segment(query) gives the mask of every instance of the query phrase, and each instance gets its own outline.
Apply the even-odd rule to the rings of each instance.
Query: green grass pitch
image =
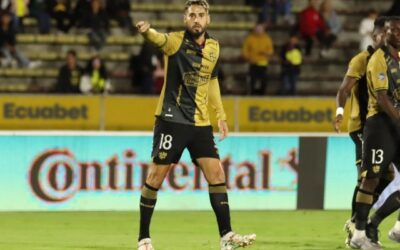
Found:
[[[31,212],[27,213],[0,213],[0,249],[9,250],[114,250],[136,250],[136,241],[138,229],[138,212],[72,212],[64,213],[58,212],[48,213]],[[234,230],[241,233],[257,233],[257,242],[251,247],[245,249],[264,250],[284,250],[288,249],[321,250],[345,249],[344,244],[345,235],[341,228],[349,215],[349,211],[249,211],[247,212],[232,212],[232,221]],[[215,219],[212,211],[196,212],[156,212],[153,217],[152,234],[155,250],[199,250],[218,249],[219,240]],[[387,232],[394,223],[398,215],[393,215],[381,225],[381,240],[387,250],[392,249],[400,249],[400,245],[389,241],[387,237]]]

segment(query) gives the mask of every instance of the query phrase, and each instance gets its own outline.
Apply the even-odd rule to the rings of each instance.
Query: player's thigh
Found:
[[[212,158],[219,159],[218,149],[214,141],[213,131],[211,126],[197,126],[199,127],[194,127],[191,136],[188,146],[189,153],[193,161],[200,158]]]
[[[217,184],[224,183],[226,182],[224,173],[220,160],[215,158],[199,158],[197,159],[196,160],[196,165],[201,168],[202,171],[206,179],[209,184]]]
[[[397,149],[396,137],[393,133],[393,128],[391,123],[386,116],[375,115],[375,116],[368,119],[365,126],[364,131],[362,167],[363,177],[366,177],[367,179],[380,178],[382,174],[386,172],[388,167],[390,163],[394,160]]]
[[[152,159],[155,164],[162,165],[166,165],[174,163],[178,163],[183,151],[188,143],[187,125],[177,123],[167,122],[162,120],[158,118],[155,123],[153,139]]]
[[[205,176],[209,183],[213,184],[217,181],[225,181],[224,174],[220,163],[218,149],[214,141],[213,131],[211,126],[203,126],[201,127],[195,127],[188,148],[190,154],[193,162],[202,169]]]

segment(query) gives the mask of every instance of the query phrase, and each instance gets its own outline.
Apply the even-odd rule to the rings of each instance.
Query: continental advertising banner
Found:
[[[55,133],[31,134],[11,134],[3,133],[0,137],[0,150],[3,156],[0,160],[0,211],[99,210],[137,210],[141,188],[148,170],[152,143],[152,134],[133,133],[125,134],[118,133],[96,134],[92,133],[78,134]],[[299,141],[298,137],[273,136],[261,135],[249,136],[232,136],[221,142],[217,142],[223,166],[227,176],[227,185],[229,189],[230,205],[232,209],[295,209],[296,201],[298,158],[297,154]],[[210,209],[208,197],[207,184],[199,168],[194,166],[187,152],[185,152],[180,162],[172,168],[162,186],[157,204],[157,209],[168,210],[199,210]]]
[[[297,132],[333,132],[332,122],[334,118],[336,110],[334,98],[239,98],[238,103],[239,109],[238,116],[240,131]],[[347,111],[346,109],[342,130],[345,131],[347,126]]]
[[[100,121],[100,98],[92,96],[38,96],[34,95],[14,96],[6,96],[2,95],[0,99],[0,129],[82,129],[99,129]]]

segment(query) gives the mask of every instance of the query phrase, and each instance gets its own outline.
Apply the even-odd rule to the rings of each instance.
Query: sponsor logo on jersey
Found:
[[[184,83],[186,86],[190,86],[195,87],[203,85],[209,83],[210,79],[210,74],[206,74],[199,72],[186,72],[188,73],[184,73],[183,77]]]

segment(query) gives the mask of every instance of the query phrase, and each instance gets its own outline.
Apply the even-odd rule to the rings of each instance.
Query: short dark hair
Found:
[[[184,11],[186,12],[189,8],[190,7],[193,5],[198,5],[204,7],[204,10],[205,8],[206,12],[209,12],[209,7],[210,9],[208,2],[205,0],[187,0],[185,4],[185,6]]]
[[[376,9],[370,8],[372,9],[369,9],[367,13],[368,13],[368,15],[374,14],[378,14],[378,11]]]
[[[374,22],[374,29],[378,29],[383,28],[385,27],[385,23],[389,20],[389,17],[385,16],[381,16],[377,18],[376,18]]]
[[[74,57],[78,56],[77,55],[76,51],[72,49],[67,51],[67,55],[72,55]]]

